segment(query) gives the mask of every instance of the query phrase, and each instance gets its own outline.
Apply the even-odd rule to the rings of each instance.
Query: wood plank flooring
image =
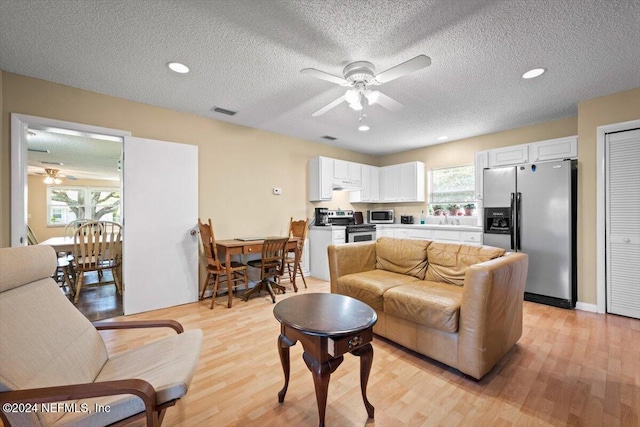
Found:
[[[640,426],[640,321],[623,317],[560,309],[525,301],[524,331],[522,338],[507,356],[480,383],[467,379],[460,372],[376,336],[374,340],[374,361],[368,388],[368,398],[375,407],[375,420],[368,420],[359,389],[359,359],[346,354],[343,363],[331,377],[326,416],[327,426],[535,426],[539,425],[618,426]],[[299,343],[291,348],[291,379],[285,403],[278,404],[277,393],[284,384],[276,343],[280,328],[272,313],[274,305],[265,293],[246,302],[235,297],[233,309],[217,304],[213,311],[208,308],[210,300],[121,318],[126,319],[172,318],[182,322],[186,329],[201,328],[205,335],[200,362],[187,396],[167,411],[164,426],[317,426],[318,418],[312,378],[302,359],[302,349]],[[121,351],[170,333],[166,331],[109,331],[102,333],[111,352]],[[329,283],[311,278],[307,280],[310,289],[301,288],[300,292],[329,292]],[[291,290],[284,295],[278,295],[277,300],[295,295]]]

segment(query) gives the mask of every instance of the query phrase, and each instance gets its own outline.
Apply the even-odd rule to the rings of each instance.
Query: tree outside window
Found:
[[[64,225],[77,219],[105,220],[119,222],[120,220],[120,193],[119,189],[108,188],[62,187],[50,187],[47,189],[48,225]]]
[[[449,211],[461,209],[464,206],[470,206],[475,200],[475,180],[474,165],[437,169],[430,170],[430,204],[433,210],[445,210]]]

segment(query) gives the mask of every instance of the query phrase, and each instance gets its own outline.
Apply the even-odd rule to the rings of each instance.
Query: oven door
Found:
[[[376,241],[376,230],[369,230],[367,231],[347,231],[347,243],[351,243],[371,241]]]

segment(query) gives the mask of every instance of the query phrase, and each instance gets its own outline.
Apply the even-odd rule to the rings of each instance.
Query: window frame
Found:
[[[47,186],[46,193],[46,219],[47,227],[63,227],[75,219],[92,219],[87,217],[88,213],[92,211],[92,201],[91,194],[95,192],[117,192],[122,199],[121,187],[85,186],[71,186],[63,185],[61,186]],[[69,205],[56,205],[52,204],[52,191],[54,190],[75,191],[84,192],[84,204],[78,204],[78,206],[82,206],[84,217],[82,218],[76,218],[66,221],[51,221],[54,213],[53,211],[57,209],[65,210],[69,211]],[[64,212],[59,215],[65,217]]]
[[[467,204],[477,204],[475,189],[475,181],[476,177],[474,164],[467,164],[463,165],[459,165],[437,168],[433,168],[429,170],[429,184],[428,205],[432,208],[437,205],[440,205],[446,208],[446,205],[457,204],[461,207]],[[434,174],[440,171],[455,169],[459,169],[460,168],[469,168],[468,175],[472,181],[469,187],[463,190],[456,189],[443,191],[442,189],[437,189],[440,191],[434,191],[435,179]],[[459,194],[469,193],[470,198],[465,200],[455,201],[451,200],[441,201],[434,201],[434,195],[445,193],[461,193]]]

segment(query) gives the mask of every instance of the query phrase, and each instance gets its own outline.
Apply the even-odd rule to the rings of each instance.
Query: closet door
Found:
[[[605,141],[607,209],[606,232],[607,312],[636,318],[640,318],[640,155],[640,129],[608,134]]]

